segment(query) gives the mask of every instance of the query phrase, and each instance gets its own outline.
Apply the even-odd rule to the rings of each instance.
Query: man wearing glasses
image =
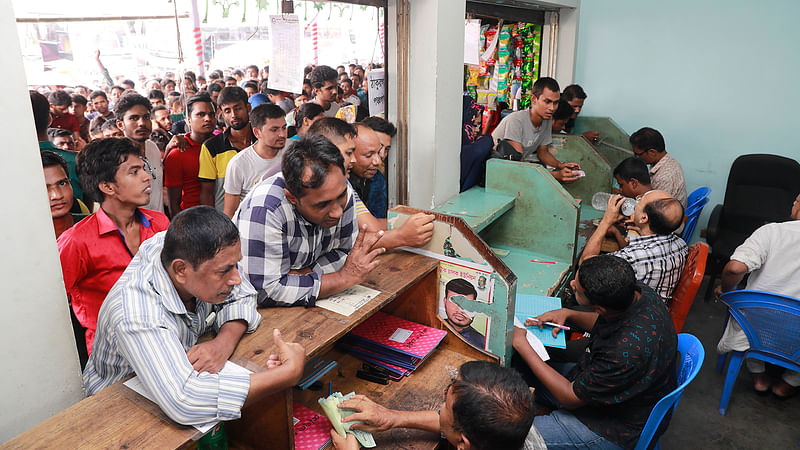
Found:
[[[683,172],[680,163],[666,152],[664,139],[660,132],[652,128],[644,127],[634,133],[629,139],[635,156],[650,166],[650,176],[653,189],[665,191],[681,203],[682,207],[687,208],[687,191]]]
[[[153,179],[151,183],[152,190],[149,203],[144,208],[164,213],[164,197],[163,192],[164,176],[160,150],[156,144],[149,139],[152,130],[151,111],[151,102],[143,96],[136,94],[129,94],[124,96],[117,102],[116,111],[116,121],[118,128],[122,130],[125,137],[129,138],[144,157],[145,164],[149,164],[152,170]]]
[[[87,353],[91,353],[99,310],[108,292],[121,275],[143,242],[157,233],[166,230],[170,222],[163,213],[140,208],[148,204],[151,197],[153,176],[139,150],[130,139],[111,139],[92,140],[81,152],[76,164],[76,171],[86,194],[101,204],[99,209],[63,233],[57,240],[66,290],[75,315],[85,331]]]

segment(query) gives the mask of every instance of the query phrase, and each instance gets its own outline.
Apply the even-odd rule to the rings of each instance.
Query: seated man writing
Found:
[[[255,187],[234,214],[234,221],[241,232],[243,256],[241,268],[258,292],[259,306],[292,305],[314,306],[316,300],[342,291],[361,282],[378,263],[376,257],[386,250],[380,248],[370,249],[383,234],[382,230],[371,237],[359,232],[356,216],[354,194],[345,177],[344,161],[338,148],[323,136],[307,136],[285,150],[281,173],[265,180]]]
[[[515,156],[510,159],[532,162],[538,162],[556,169],[551,173],[559,182],[568,183],[576,181],[579,177],[575,171],[580,170],[579,164],[572,162],[562,163],[553,156],[548,148],[552,140],[552,117],[557,108],[560,96],[558,83],[554,79],[547,77],[541,77],[533,84],[530,108],[512,113],[504,118],[492,133],[496,148],[505,145],[510,145]],[[505,152],[497,151],[502,154]]]
[[[525,329],[514,327],[513,346],[527,365],[522,372],[536,388],[537,399],[541,396],[558,408],[550,414],[535,417],[534,424],[548,446],[559,444],[561,448],[617,449],[634,447],[653,407],[662,398],[676,388],[677,336],[667,308],[651,288],[637,284],[632,267],[622,259],[608,254],[584,260],[571,284],[579,304],[588,306],[591,311],[563,309],[548,312],[536,318],[538,322],[527,320],[526,326],[548,322],[571,325],[590,331],[592,336],[587,351],[576,364],[564,364],[561,373],[543,361],[527,342]],[[553,327],[554,335],[561,330]]]
[[[669,302],[680,277],[688,255],[688,247],[682,239],[673,233],[683,222],[683,208],[679,202],[663,191],[654,190],[643,194],[636,206],[632,218],[632,223],[629,227],[628,244],[613,254],[629,262],[636,274],[636,280],[653,288],[665,302]],[[599,254],[602,242],[607,234],[620,234],[614,225],[626,219],[620,212],[624,197],[615,194],[609,199],[608,206],[599,225],[587,242],[581,257],[581,262]],[[624,240],[619,235],[617,240],[624,244]]]
[[[248,282],[239,276],[236,263],[241,259],[241,245],[238,231],[228,217],[208,206],[189,208],[175,216],[168,230],[155,236],[146,242],[110,292],[100,312],[94,350],[83,373],[84,387],[89,396],[133,373],[138,376],[167,415],[182,425],[200,424],[215,420],[230,420],[240,417],[242,407],[267,394],[293,386],[302,376],[305,352],[299,344],[285,343],[276,329],[272,335],[279,354],[270,356],[268,370],[247,375],[217,373],[231,354],[244,333],[254,331],[262,319],[256,308],[256,292]],[[197,338],[213,328],[218,334],[213,340],[198,344]],[[213,323],[209,324],[206,319],[215,312]]]
[[[800,194],[792,205],[791,220],[783,223],[770,223],[759,228],[735,250],[722,272],[721,283],[715,290],[717,297],[723,293],[734,290],[748,272],[750,275],[745,289],[770,292],[800,298],[800,285],[797,281],[797,275],[800,271],[800,211]],[[749,341],[736,320],[729,320],[718,346],[718,352],[744,351],[750,348]],[[781,398],[788,397],[796,393],[800,384],[800,373],[787,369],[782,375],[782,379],[772,386],[772,393]],[[770,389],[771,381],[763,361],[747,358],[746,365],[753,377],[755,391],[766,392]]]
[[[530,391],[522,378],[513,370],[486,361],[470,361],[460,366],[458,378],[445,389],[443,403],[438,411],[404,411],[387,409],[359,394],[340,404],[340,408],[352,409],[358,411],[342,420],[343,422],[364,421],[353,425],[352,429],[359,429],[371,432],[385,431],[394,428],[413,428],[440,434],[456,449],[471,450],[518,449],[537,450],[546,448],[538,432],[531,426],[533,419],[533,401]],[[330,430],[334,446],[338,450],[358,450],[358,444],[354,436],[348,432],[347,438],[341,438],[335,430]]]

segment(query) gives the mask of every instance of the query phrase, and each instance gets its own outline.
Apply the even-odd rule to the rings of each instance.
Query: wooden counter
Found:
[[[335,390],[345,393],[353,391],[367,395],[390,408],[407,409],[437,408],[442,398],[442,391],[451,381],[450,374],[464,362],[474,359],[493,360],[491,356],[474,349],[450,332],[435,353],[414,373],[400,381],[384,386],[357,379],[354,374],[361,362],[332,348],[338,339],[379,310],[438,328],[445,328],[436,316],[438,284],[438,260],[396,250],[380,256],[380,264],[362,285],[382,292],[349,318],[317,307],[268,308],[259,309],[263,320],[257,331],[242,338],[231,360],[251,370],[264,371],[270,354],[275,352],[272,336],[272,328],[279,328],[285,340],[303,344],[310,358],[328,352],[341,365],[326,376],[325,381],[333,380]],[[200,435],[193,427],[181,426],[167,418],[158,406],[118,382],[97,394],[82,401],[6,443],[1,448],[192,448]],[[294,443],[291,406],[293,399],[320,413],[316,399],[328,392],[301,391],[294,388],[267,397],[243,410],[241,419],[225,423],[232,448],[292,448]],[[393,430],[375,435],[380,448],[435,448],[439,441],[438,435],[410,430]]]

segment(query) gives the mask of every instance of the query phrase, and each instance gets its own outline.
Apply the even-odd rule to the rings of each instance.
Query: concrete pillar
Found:
[[[79,365],[62,277],[36,136],[28,90],[11,2],[1,1],[0,6],[0,42],[5,42],[5,51],[0,52],[0,67],[4,67],[5,95],[0,113],[0,121],[6,130],[14,130],[4,135],[4,151],[8,158],[7,163],[0,165],[0,192],[4,193],[3,218],[0,222],[0,246],[3,255],[0,261],[0,285],[2,289],[3,314],[0,320],[0,361],[4,362],[0,375],[0,396],[3,406],[0,410],[0,444],[84,398]]]
[[[429,209],[439,205],[459,192],[461,133],[464,23],[466,0],[415,0],[409,2],[408,113],[408,206]]]

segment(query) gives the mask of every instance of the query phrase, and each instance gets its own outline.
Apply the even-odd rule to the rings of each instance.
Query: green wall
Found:
[[[800,1],[776,0],[761,2],[733,0],[674,1],[630,0],[585,0],[581,2],[575,81],[583,86],[588,95],[582,114],[594,116],[610,116],[630,134],[644,126],[654,127],[664,134],[668,152],[680,161],[684,169],[689,192],[700,186],[712,187],[712,196],[698,224],[698,230],[705,227],[713,205],[722,202],[730,165],[737,156],[750,153],[772,153],[800,160],[800,89],[796,86],[800,76],[800,27],[796,24],[800,13]]]

